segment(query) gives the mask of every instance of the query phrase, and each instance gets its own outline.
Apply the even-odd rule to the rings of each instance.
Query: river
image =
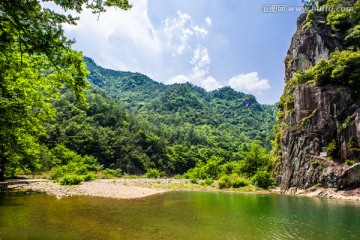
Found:
[[[59,199],[43,194],[5,193],[0,194],[0,240],[12,239],[16,240],[27,239],[157,239],[303,239],[360,239],[360,204],[350,202],[326,199],[273,195],[245,194],[206,192],[171,192],[141,199],[131,200],[122,200],[88,197],[74,197]]]

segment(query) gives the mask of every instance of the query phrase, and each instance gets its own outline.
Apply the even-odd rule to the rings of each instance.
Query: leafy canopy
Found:
[[[83,89],[90,85],[84,78],[88,75],[82,54],[71,49],[71,45],[74,41],[68,40],[64,35],[62,24],[66,23],[75,25],[77,18],[67,15],[60,14],[41,6],[40,1],[34,0],[1,0],[0,5],[0,179],[4,178],[6,165],[13,165],[33,169],[37,167],[39,151],[38,137],[45,134],[42,122],[50,120],[55,116],[55,112],[49,102],[58,96],[57,90],[66,86],[73,90],[80,102],[85,103]],[[75,10],[80,13],[83,8],[90,8],[95,13],[105,12],[105,6],[117,6],[125,10],[131,7],[126,0],[108,0],[104,2],[100,0],[91,1],[79,0],[54,0],[54,2],[65,10]]]

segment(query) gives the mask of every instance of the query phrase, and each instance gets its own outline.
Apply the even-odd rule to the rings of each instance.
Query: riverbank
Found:
[[[39,192],[44,193],[55,196],[60,199],[64,197],[79,196],[87,196],[100,197],[122,199],[130,199],[141,198],[149,196],[166,192],[166,190],[130,185],[118,180],[96,180],[94,181],[84,182],[78,185],[69,186],[61,185],[57,183],[53,182],[36,182],[32,183],[22,186],[23,190]]]
[[[75,196],[89,196],[110,198],[123,199],[129,199],[140,198],[163,193],[170,191],[196,191],[231,192],[245,193],[266,194],[281,194],[301,196],[327,198],[345,200],[360,201],[360,188],[345,190],[340,190],[329,188],[316,188],[314,187],[304,190],[292,188],[282,193],[279,188],[269,190],[263,190],[250,186],[238,189],[218,189],[216,182],[210,185],[202,184],[202,182],[195,184],[186,179],[154,179],[138,178],[136,179],[101,179],[88,182],[84,182],[79,185],[69,186],[60,185],[52,181],[46,180],[28,180],[26,184],[16,185],[16,189],[21,189],[27,191],[32,191],[44,193],[55,196],[59,198]]]
[[[360,188],[348,189],[343,190],[339,190],[335,188],[330,188],[312,187],[305,189],[298,189],[294,187],[285,191],[281,191],[280,188],[275,188],[271,190],[271,192],[280,194],[291,195],[299,196],[312,197],[326,198],[333,199],[345,200],[358,201],[360,202]]]
[[[199,184],[194,184],[185,179],[150,179],[141,178],[137,179],[101,179],[88,182],[84,182],[78,185],[70,186],[64,186],[52,181],[31,182],[18,188],[27,191],[32,191],[44,193],[55,196],[59,198],[75,196],[88,196],[112,198],[123,199],[128,199],[141,198],[170,191],[211,191],[234,192],[267,194],[271,192],[265,190],[261,190],[254,187],[250,187],[233,190],[226,189],[222,190],[218,189],[215,183],[211,185]]]

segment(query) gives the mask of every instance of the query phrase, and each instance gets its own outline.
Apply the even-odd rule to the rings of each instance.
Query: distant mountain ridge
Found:
[[[88,79],[92,84],[102,89],[111,97],[117,100],[121,104],[137,115],[157,126],[159,134],[167,128],[164,126],[181,127],[189,124],[194,128],[207,125],[216,128],[217,130],[226,128],[230,135],[236,135],[247,141],[256,139],[262,141],[269,149],[272,138],[272,129],[275,122],[276,110],[275,105],[264,105],[257,102],[254,96],[238,92],[229,87],[224,87],[214,91],[208,92],[201,88],[190,83],[167,85],[157,82],[142,74],[137,73],[109,70],[97,65],[91,58],[85,58],[88,70],[91,72]]]

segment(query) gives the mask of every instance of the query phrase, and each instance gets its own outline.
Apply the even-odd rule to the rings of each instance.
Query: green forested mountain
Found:
[[[203,89],[189,83],[183,84],[165,85],[154,81],[142,74],[109,70],[96,65],[93,60],[86,58],[88,70],[91,72],[88,78],[91,83],[106,91],[108,95],[115,99],[140,118],[148,121],[153,127],[157,134],[163,136],[171,144],[181,144],[186,143],[190,145],[208,145],[212,146],[234,144],[233,149],[245,142],[252,140],[260,140],[269,150],[272,137],[272,129],[275,119],[275,106],[259,104],[253,96],[237,92],[229,87],[225,87],[208,93]]]
[[[208,164],[216,166],[215,173],[197,172],[195,178],[217,178],[228,164],[227,171],[240,171],[255,174],[257,169],[256,164],[266,167],[268,166],[265,150],[255,143],[250,143],[251,139],[240,132],[231,132],[232,130],[236,131],[236,127],[230,123],[224,124],[213,122],[196,121],[200,116],[193,116],[195,121],[185,122],[180,116],[189,112],[178,109],[166,106],[162,108],[164,113],[162,119],[155,109],[149,108],[148,118],[141,120],[143,115],[136,117],[100,89],[93,88],[86,91],[85,95],[89,106],[87,108],[79,103],[74,93],[69,90],[62,91],[60,99],[52,103],[57,111],[56,119],[45,124],[47,135],[41,139],[40,170],[49,170],[53,168],[53,177],[66,175],[67,172],[78,174],[86,173],[90,170],[102,168],[119,169],[120,173],[141,174],[153,168],[168,174],[184,173],[194,167],[208,166]],[[189,89],[196,87],[186,84],[184,85],[175,85],[166,90],[164,94],[173,87],[183,87],[186,92],[179,92],[180,97],[190,93]],[[201,112],[201,108],[207,109],[205,104],[200,102],[187,110],[199,107],[197,110]],[[158,125],[151,124],[151,116],[157,117]],[[248,158],[255,160],[245,166],[235,164],[245,163]],[[215,93],[231,91],[228,87]],[[173,122],[169,119],[172,115],[179,120]],[[195,88],[204,95],[208,94],[199,88]],[[187,100],[193,104],[194,99],[188,97]],[[255,163],[255,168],[250,166]],[[214,127],[218,123],[220,127]]]
[[[53,174],[61,176],[69,172],[79,172],[79,163],[89,169],[97,167],[92,163],[96,162],[106,168],[117,169],[130,174],[140,174],[155,168],[170,175],[179,173],[193,179],[216,179],[224,175],[234,177],[222,179],[224,187],[228,187],[240,181],[240,185],[247,185],[249,181],[238,180],[239,176],[251,177],[259,173],[258,177],[266,182],[261,185],[266,187],[271,181],[266,171],[270,165],[265,148],[269,149],[272,136],[272,129],[275,119],[275,106],[260,105],[253,96],[237,92],[227,87],[209,93],[189,83],[169,85],[158,83],[139,73],[122,72],[105,69],[96,65],[92,60],[87,58],[90,74],[88,78],[93,85],[92,89],[85,93],[90,108],[86,108],[79,104],[74,94],[70,91],[65,91],[59,100],[53,103],[57,111],[56,120],[46,125],[48,135],[43,140],[43,157],[50,162],[48,168],[61,165],[66,167],[56,167]],[[86,156],[96,159],[92,161],[86,160]],[[69,157],[58,152],[66,152]]]
[[[209,93],[203,89],[190,84],[182,84],[166,85],[158,83],[139,73],[122,72],[105,69],[98,66],[90,59],[86,59],[90,73],[88,79],[93,86],[83,93],[88,103],[84,105],[74,92],[67,88],[62,90],[58,99],[52,101],[52,107],[57,111],[54,119],[43,122],[43,127],[46,133],[41,135],[39,143],[39,150],[30,165],[17,162],[7,164],[6,175],[11,176],[23,172],[51,170],[53,179],[59,179],[62,184],[71,184],[95,178],[94,172],[102,168],[116,175],[124,173],[133,174],[143,174],[150,169],[156,169],[166,174],[182,174],[188,171],[189,177],[196,179],[216,179],[225,174],[253,176],[258,168],[267,169],[269,163],[263,146],[269,150],[275,116],[275,106],[260,105],[253,96],[237,92],[227,87]],[[230,179],[225,179],[224,186],[228,186]]]
[[[152,168],[158,168],[164,170],[170,169],[165,152],[165,142],[151,132],[146,130],[146,126],[140,123],[122,107],[106,96],[107,95],[99,90],[92,89],[86,92],[86,97],[90,108],[86,108],[79,104],[74,94],[68,90],[63,93],[58,101],[53,104],[57,111],[57,115],[55,121],[46,124],[47,136],[42,139],[43,144],[44,142],[43,150],[47,156],[49,166],[42,166],[50,168],[59,160],[63,161],[63,156],[57,156],[56,151],[49,151],[49,149],[65,148],[82,156],[88,155],[93,157],[99,161],[97,162],[107,168],[121,169],[125,172],[132,173],[142,173],[145,169]]]

